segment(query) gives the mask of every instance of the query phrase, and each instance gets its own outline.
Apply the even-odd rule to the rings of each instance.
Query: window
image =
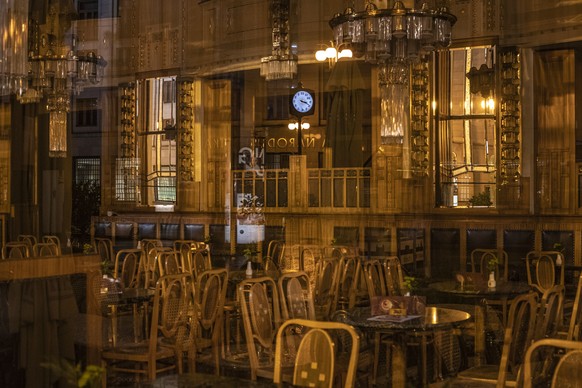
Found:
[[[147,170],[143,171],[146,175],[147,187],[141,198],[141,203],[150,205],[161,204],[176,201],[176,165],[177,157],[175,123],[176,125],[176,78],[172,77],[149,78],[142,83],[143,89],[139,94],[145,102],[145,119],[143,123],[143,130],[139,139],[142,158],[146,160],[141,166],[147,166]]]
[[[80,20],[87,19],[93,19],[98,18],[98,6],[99,0],[77,0],[77,9]]]
[[[118,17],[119,15],[118,9],[119,5],[119,0],[110,0],[106,2],[101,1],[101,7],[98,0],[75,0],[79,20],[89,19],[106,18]]]
[[[78,98],[75,102],[76,105],[75,110],[75,127],[98,127],[100,110],[98,104],[98,98]]]
[[[443,101],[438,112],[439,124],[437,134],[438,147],[436,158],[437,167],[436,178],[436,205],[445,207],[490,206],[495,204],[497,161],[498,156],[495,87],[495,51],[493,46],[483,46],[451,50],[441,61],[443,74],[440,74],[442,81],[439,87],[439,101]]]
[[[100,158],[89,158],[82,157],[74,159],[74,175],[75,183],[78,184],[86,182],[95,182],[95,184],[100,185],[100,166],[101,168]]]

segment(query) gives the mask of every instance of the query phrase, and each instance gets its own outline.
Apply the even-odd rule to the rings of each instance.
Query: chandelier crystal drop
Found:
[[[290,0],[271,0],[272,30],[272,49],[271,56],[262,57],[260,67],[260,75],[264,77],[268,81],[288,79],[294,79],[297,74],[297,56],[292,53],[289,34],[290,30],[289,23],[289,14]]]
[[[28,1],[14,0],[2,0],[0,3],[0,22],[2,34],[2,38],[0,41],[0,95],[16,94],[21,95],[26,91],[28,68],[27,70],[28,46],[28,18],[29,8]]]
[[[333,32],[335,46],[349,47],[356,58],[364,58],[367,62],[378,65],[378,78],[380,93],[381,124],[380,133],[382,144],[402,144],[404,153],[403,164],[409,163],[410,105],[410,69],[412,64],[430,61],[429,55],[436,50],[448,48],[451,43],[452,27],[457,19],[446,8],[432,9],[425,2],[420,9],[406,8],[401,1],[395,1],[392,8],[379,9],[371,0],[366,0],[365,10],[357,12],[352,8],[347,8],[343,13],[335,15],[329,22]]]
[[[67,151],[67,117],[70,110],[71,95],[78,95],[84,88],[99,84],[103,78],[106,61],[92,50],[80,51],[77,46],[76,27],[74,9],[58,4],[50,4],[45,24],[41,25],[35,20],[31,20],[29,24],[29,41],[28,50],[23,50],[27,58],[26,77],[23,82],[25,86],[21,92],[16,94],[18,101],[23,104],[38,103],[46,100],[46,108],[49,114],[49,157],[66,157]]]
[[[403,60],[412,61],[423,59],[428,53],[441,48],[446,48],[450,46],[452,25],[456,22],[456,17],[448,12],[446,8],[434,10],[429,7],[428,3],[424,3],[420,9],[407,9],[401,1],[395,1],[393,8],[379,9],[371,0],[367,0],[365,10],[357,12],[352,8],[347,8],[343,14],[336,14],[329,23],[333,30],[335,45],[349,44],[355,56],[364,56],[366,61],[373,63],[385,63],[394,60]]]

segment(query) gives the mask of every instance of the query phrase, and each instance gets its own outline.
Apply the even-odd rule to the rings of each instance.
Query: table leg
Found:
[[[391,351],[392,357],[392,388],[404,388],[406,385],[406,349],[405,338],[402,338],[402,336],[395,336]]]
[[[485,363],[485,322],[486,306],[478,303],[475,307],[475,346],[474,344],[475,352],[475,365],[481,365]]]

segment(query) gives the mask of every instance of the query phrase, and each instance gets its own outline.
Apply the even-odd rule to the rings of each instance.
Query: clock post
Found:
[[[297,131],[297,136],[298,146],[297,144],[298,150],[298,155],[302,155],[302,132],[303,118],[301,117],[299,117],[299,119]]]
[[[291,92],[289,102],[290,114],[298,119],[297,135],[298,145],[298,154],[302,155],[302,131],[303,117],[313,114],[315,109],[315,93],[313,90],[304,88],[301,84]]]

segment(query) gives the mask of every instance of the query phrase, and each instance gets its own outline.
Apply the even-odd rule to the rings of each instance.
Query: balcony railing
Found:
[[[234,194],[233,203],[237,205],[246,194],[257,198],[267,211],[276,211],[276,209],[289,209],[290,205],[289,190],[290,182],[306,182],[307,188],[302,185],[293,187],[300,187],[296,195],[300,197],[298,203],[305,204],[311,208],[319,208],[354,209],[370,207],[370,185],[371,169],[365,168],[333,168],[329,169],[307,169],[306,175],[301,171],[294,172],[286,169],[257,171],[251,170],[240,171],[240,170],[233,171],[233,178]]]

